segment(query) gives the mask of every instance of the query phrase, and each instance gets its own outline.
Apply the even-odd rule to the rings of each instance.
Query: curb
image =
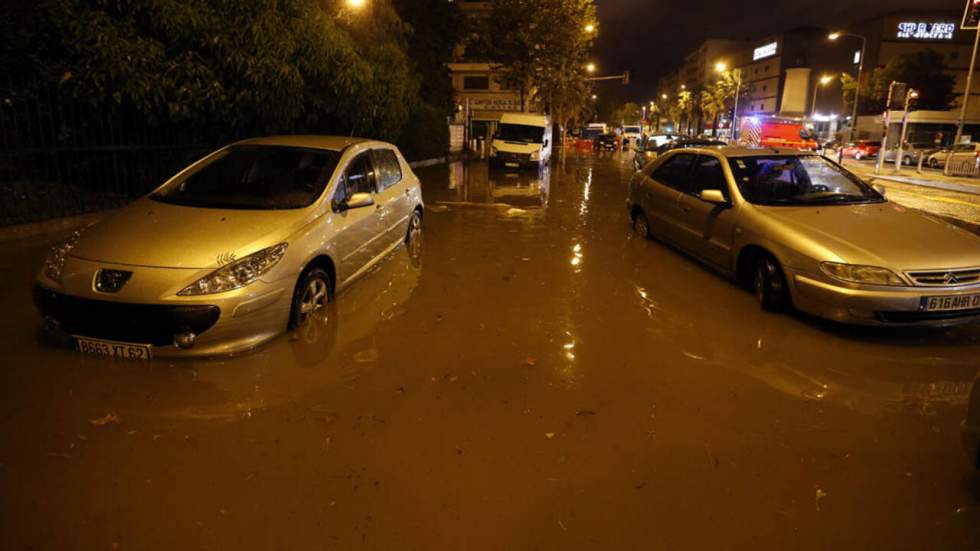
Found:
[[[468,160],[475,157],[467,152],[460,152],[462,153],[451,154],[446,156],[422,160],[409,162],[409,166],[414,169],[418,168],[422,168],[464,160]]]
[[[873,175],[869,177],[869,182],[876,180],[882,180],[909,185],[939,189],[963,193],[973,195],[980,195],[980,186],[947,182],[909,178],[897,176],[889,176]]]

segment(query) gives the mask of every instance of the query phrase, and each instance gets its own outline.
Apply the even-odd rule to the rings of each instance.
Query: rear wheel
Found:
[[[332,286],[329,276],[323,269],[316,267],[305,271],[295,290],[290,314],[289,329],[294,329],[324,312],[331,300]]]
[[[785,277],[781,268],[776,260],[768,255],[762,255],[756,260],[753,283],[753,290],[760,305],[765,311],[778,312],[786,311],[791,304]]]
[[[635,215],[633,221],[633,230],[635,235],[640,236],[647,239],[651,238],[650,228],[648,219],[642,211],[638,211]]]
[[[929,166],[934,169],[938,169],[939,167],[939,161],[935,158],[931,158],[929,161]]]
[[[912,162],[912,158],[908,156],[905,156],[903,159],[903,164],[907,166],[911,166],[913,164]]]

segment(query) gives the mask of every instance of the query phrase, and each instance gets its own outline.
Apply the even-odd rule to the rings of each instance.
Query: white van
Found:
[[[639,125],[624,125],[622,128],[622,134],[624,150],[626,145],[636,145],[642,136],[642,127]]]
[[[550,118],[544,115],[520,113],[502,115],[490,149],[490,165],[507,168],[538,167],[548,164],[552,150],[552,127]]]

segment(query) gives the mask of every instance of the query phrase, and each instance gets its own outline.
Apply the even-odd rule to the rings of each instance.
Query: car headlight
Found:
[[[43,266],[43,274],[50,279],[61,284],[64,264],[69,253],[75,246],[81,234],[81,231],[76,231],[67,239],[53,246],[46,259]]]
[[[821,264],[822,271],[832,278],[851,283],[891,286],[903,286],[907,284],[897,274],[890,270],[881,267],[825,262]]]
[[[220,268],[183,289],[177,295],[182,296],[194,296],[220,293],[229,291],[249,285],[266,273],[278,263],[284,255],[288,246],[286,242],[267,248]]]
[[[535,151],[531,152],[530,157],[529,157],[531,161],[536,161],[540,159],[540,152],[538,151]]]

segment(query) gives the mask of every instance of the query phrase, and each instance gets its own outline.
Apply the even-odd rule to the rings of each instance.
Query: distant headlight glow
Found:
[[[222,267],[180,291],[177,295],[184,296],[194,296],[221,293],[247,286],[255,281],[275,266],[283,257],[288,246],[286,242],[267,248]]]
[[[827,275],[835,279],[852,283],[889,286],[903,286],[908,285],[899,276],[890,270],[881,267],[845,264],[830,262],[823,262],[821,266],[822,271]]]

